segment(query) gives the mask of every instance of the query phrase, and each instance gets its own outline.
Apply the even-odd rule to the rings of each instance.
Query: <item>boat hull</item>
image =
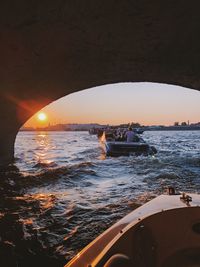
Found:
[[[132,154],[140,155],[143,154],[154,154],[154,153],[151,146],[150,146],[144,142],[124,142],[108,141],[110,142],[105,142],[106,152],[107,156],[128,156]]]

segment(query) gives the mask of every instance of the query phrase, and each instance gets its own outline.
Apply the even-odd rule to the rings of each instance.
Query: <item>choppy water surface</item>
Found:
[[[158,149],[158,154],[150,156],[106,158],[101,145],[95,136],[91,136],[86,132],[19,132],[16,142],[16,160],[15,165],[1,171],[0,188],[0,266],[53,266],[58,267],[62,266],[81,249],[109,226],[135,208],[164,191],[171,184],[181,191],[194,192],[200,192],[200,131],[160,132],[144,132],[143,138]]]

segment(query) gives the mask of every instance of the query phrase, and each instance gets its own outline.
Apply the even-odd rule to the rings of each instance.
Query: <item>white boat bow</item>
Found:
[[[115,224],[97,238],[84,249],[64,267],[116,267],[120,266],[127,267],[186,267],[195,267],[200,266],[200,195],[196,194],[192,194],[183,198],[181,195],[162,195],[154,199],[135,210]]]

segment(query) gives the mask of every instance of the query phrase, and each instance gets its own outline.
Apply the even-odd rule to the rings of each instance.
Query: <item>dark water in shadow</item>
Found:
[[[19,133],[16,143],[16,163],[0,173],[0,266],[12,266],[16,267],[33,266],[62,266],[81,249],[112,224],[137,207],[163,192],[169,185],[173,185],[177,190],[191,192],[200,192],[200,132],[182,131],[184,132],[144,132],[143,138],[158,149],[158,154],[151,156],[105,158],[101,145],[96,138],[85,132],[51,132],[47,133],[25,132]]]

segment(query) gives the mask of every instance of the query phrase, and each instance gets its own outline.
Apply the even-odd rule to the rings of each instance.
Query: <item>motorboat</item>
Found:
[[[141,140],[140,140],[136,142],[116,141],[107,141],[105,142],[106,154],[108,156],[128,156],[132,154],[137,155],[142,155],[140,154],[146,155],[153,154],[157,153],[156,148],[147,144],[145,141]]]
[[[141,136],[136,134],[134,138],[133,142],[127,142],[125,137],[124,136],[117,139],[113,133],[114,132],[104,132],[101,139],[104,144],[105,150],[107,156],[128,156],[133,154],[136,155],[152,155],[156,153],[157,153],[156,147],[148,145]]]
[[[160,195],[142,206],[136,209],[126,216],[103,233],[92,242],[72,259],[65,267],[195,267],[200,266],[200,195],[196,194],[175,194],[175,191],[170,189],[169,194]]]

